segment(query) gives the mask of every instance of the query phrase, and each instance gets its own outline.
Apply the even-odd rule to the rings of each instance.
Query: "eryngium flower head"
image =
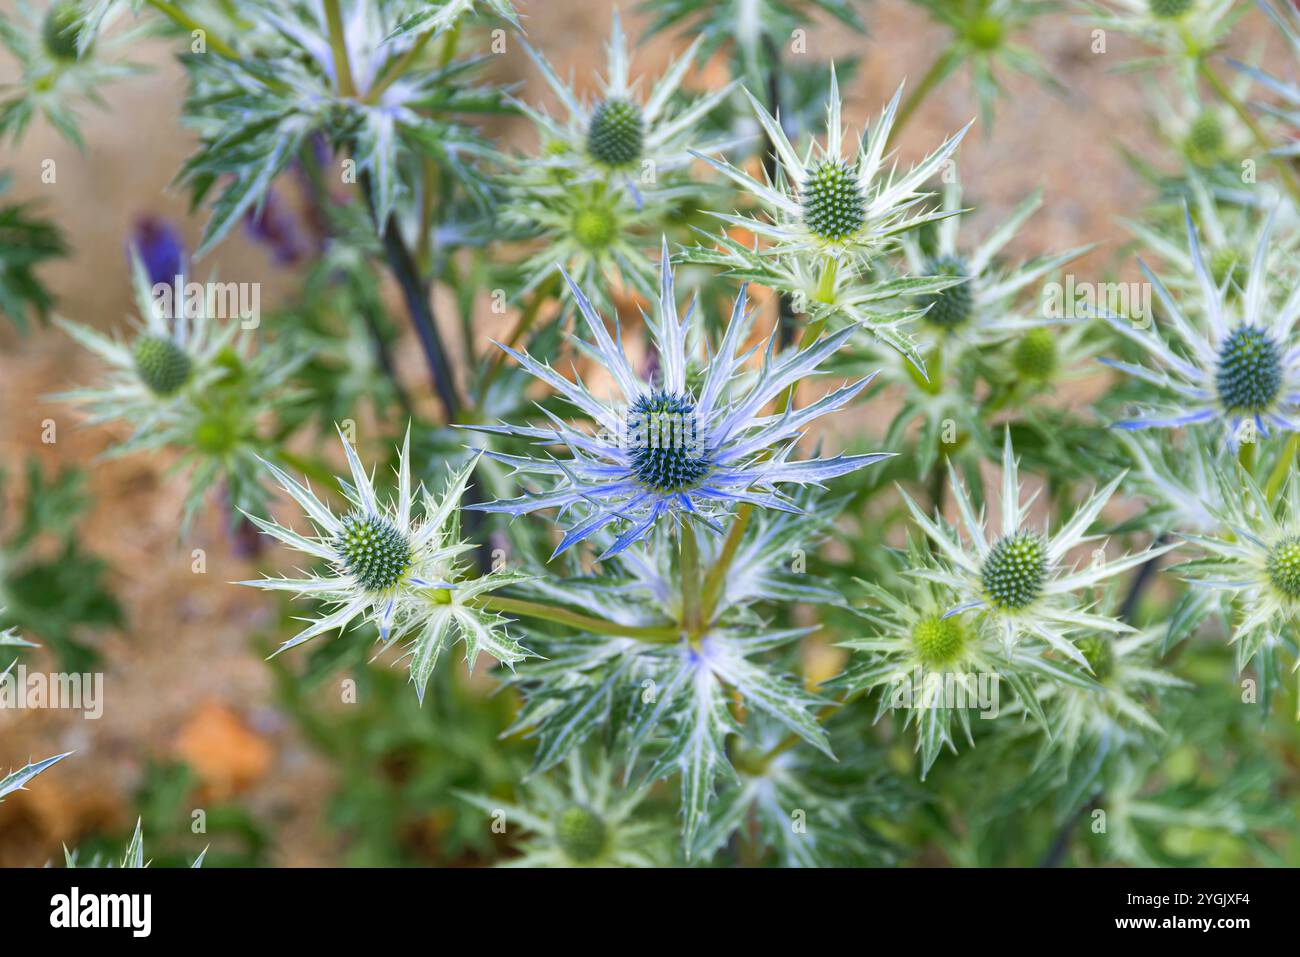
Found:
[[[458,505],[475,462],[450,476],[442,499],[435,498],[421,485],[413,491],[410,476],[408,428],[397,466],[398,489],[396,498],[384,506],[350,442],[340,432],[352,479],[339,484],[349,508],[338,516],[309,489],[269,462],[263,462],[283,489],[303,508],[315,529],[315,535],[303,535],[275,522],[248,515],[257,528],[285,544],[326,563],[330,571],[301,578],[270,578],[240,583],[260,588],[292,592],[330,604],[334,608],[275,650],[279,654],[330,630],[342,629],[359,617],[373,621],[384,644],[408,636],[411,678],[421,699],[438,656],[455,636],[464,641],[471,668],[481,650],[509,666],[527,654],[504,630],[498,617],[476,605],[477,597],[518,578],[502,571],[466,581],[460,556],[475,547],[459,539]],[[418,499],[422,515],[412,514]]]
[[[902,711],[904,726],[914,729],[923,780],[944,747],[957,752],[960,737],[972,744],[972,711],[978,703],[982,718],[995,720],[1010,702],[1000,700],[1004,690],[1013,698],[1036,697],[1041,686],[1060,684],[1087,687],[1095,685],[1052,657],[1044,647],[1023,643],[1008,649],[986,623],[947,613],[957,597],[948,587],[917,574],[919,570],[941,571],[918,544],[909,540],[906,555],[898,553],[909,576],[903,589],[889,589],[875,582],[857,580],[867,600],[864,607],[853,609],[868,624],[864,636],[839,643],[862,654],[834,683],[849,695],[879,690],[876,720],[899,708],[899,693],[909,691],[914,697]],[[1044,721],[1033,700],[1021,701],[1021,706],[1034,714],[1049,734],[1054,730]]]
[[[504,803],[497,796],[466,794],[460,796],[489,815],[504,813],[514,834],[521,828],[527,835],[519,845],[522,856],[509,860],[509,867],[639,867],[664,866],[672,862],[667,829],[640,806],[648,794],[648,786],[627,787],[604,756],[586,762],[576,750],[569,755],[563,776],[532,775],[524,786],[525,800],[516,805]]]
[[[969,124],[914,167],[898,177],[885,150],[903,89],[897,91],[873,129],[863,136],[854,155],[844,156],[845,130],[841,121],[841,100],[835,75],[832,69],[825,146],[812,142],[801,159],[778,121],[746,90],[746,94],[777,155],[780,174],[775,182],[761,182],[727,162],[692,151],[753,196],[761,206],[766,217],[715,213],[720,219],[769,241],[774,253],[825,254],[837,258],[871,256],[896,235],[935,218],[915,209],[928,195],[922,185],[943,166],[969,128]]]
[[[199,393],[222,373],[216,357],[238,337],[239,323],[231,320],[218,328],[203,296],[170,303],[170,296],[154,298],[154,287],[139,256],[131,252],[132,283],[139,317],[127,340],[106,336],[78,323],[60,321],[60,325],[76,341],[99,356],[109,368],[103,385],[59,394],[57,398],[82,406],[89,414],[90,425],[121,418],[136,427],[128,446],[147,440],[176,418],[181,398],[189,392]],[[168,277],[169,292],[177,278]]]
[[[553,507],[574,518],[556,550],[556,555],[612,525],[621,532],[603,555],[617,554],[648,533],[663,516],[685,514],[719,530],[718,519],[740,502],[789,511],[797,510],[782,487],[816,485],[886,457],[883,453],[793,461],[789,459],[804,427],[815,418],[843,407],[865,387],[870,377],[842,387],[801,409],[789,403],[772,415],[762,411],[796,383],[813,375],[854,330],[849,326],[804,350],[777,356],[774,337],[769,337],[757,375],[743,368],[758,346],[741,351],[751,325],[743,287],[720,345],[698,377],[689,374],[687,342],[692,311],[679,319],[667,244],[663,244],[657,318],[646,319],[659,360],[653,382],[635,372],[623,349],[620,329],[612,336],[582,291],[564,275],[592,338],[579,346],[610,373],[621,395],[617,400],[598,398],[579,380],[571,381],[526,353],[502,345],[509,354],[594,423],[594,435],[553,417],[550,427],[471,426],[482,431],[522,437],[566,449],[568,458],[491,454],[523,475],[540,477],[553,483],[546,490],[474,507],[516,515]]]
[[[1164,59],[1171,64],[1180,64],[1205,55],[1205,51],[1215,49],[1245,6],[1236,4],[1233,0],[1105,0],[1101,2],[1091,0],[1087,4],[1094,12],[1090,22],[1099,27],[1137,36],[1161,51],[1161,57],[1147,57],[1138,62],[1143,66],[1152,66]]]
[[[1084,670],[1091,680],[1084,682],[1044,682],[1038,690],[1041,703],[1052,729],[1052,735],[1044,740],[1043,749],[1072,757],[1085,745],[1093,755],[1164,732],[1148,708],[1148,702],[1163,690],[1186,686],[1186,682],[1156,667],[1159,646],[1169,627],[1163,625],[1120,635],[1090,633],[1077,640],[1076,646],[1088,664]]]
[[[633,187],[633,192],[653,192],[664,175],[689,165],[688,143],[698,145],[700,121],[729,95],[734,83],[722,87],[681,107],[678,92],[687,70],[694,64],[702,40],[698,37],[682,56],[671,63],[643,100],[636,93],[637,82],[631,80],[629,54],[618,11],[613,14],[606,75],[594,102],[583,102],[569,85],[563,82],[543,55],[523,40],[523,45],[568,115],[561,120],[521,102],[519,106],[536,124],[544,140],[544,155],[532,165],[548,171],[564,171],[582,180],[619,180]],[[725,148],[722,143],[708,148]]]
[[[1168,400],[1116,425],[1126,429],[1167,428],[1206,423],[1218,424],[1232,449],[1244,438],[1254,441],[1242,428],[1267,436],[1273,427],[1292,432],[1300,429],[1300,351],[1291,346],[1291,334],[1300,311],[1300,295],[1291,294],[1281,305],[1271,301],[1269,264],[1272,215],[1263,226],[1241,299],[1227,294],[1227,283],[1216,284],[1202,255],[1195,227],[1189,213],[1186,218],[1188,243],[1200,293],[1191,314],[1144,263],[1140,264],[1164,308],[1166,321],[1158,324],[1172,328],[1175,342],[1169,343],[1147,323],[1140,327],[1129,319],[1104,311],[1103,316],[1117,331],[1149,352],[1154,368],[1113,360],[1102,360],[1111,367],[1157,387]],[[1207,329],[1192,319],[1197,314]]]
[[[950,482],[968,542],[963,545],[960,534],[940,517],[929,518],[907,494],[903,494],[913,518],[937,547],[937,554],[949,567],[938,570],[922,569],[915,574],[948,586],[959,599],[948,615],[976,608],[1001,634],[1009,648],[1021,636],[1034,636],[1065,656],[1086,667],[1086,659],[1067,636],[1080,631],[1126,632],[1132,629],[1113,617],[1091,613],[1078,593],[1170,549],[1173,545],[1136,553],[1112,561],[1094,560],[1082,568],[1065,565],[1067,556],[1075,548],[1098,537],[1086,534],[1121,481],[1123,474],[1092,494],[1056,533],[1024,527],[1033,497],[1021,503],[1018,467],[1007,430],[1002,458],[1001,529],[990,537],[983,515],[977,513],[967,492],[949,463]]]
[[[968,223],[960,179],[952,175],[943,188],[942,209],[945,218],[929,227],[935,234],[931,248],[924,248],[919,233],[910,231],[901,238],[908,271],[915,276],[941,276],[965,281],[919,298],[916,306],[927,309],[922,318],[921,328],[936,340],[943,366],[960,364],[952,352],[970,345],[994,345],[1023,337],[1028,331],[1044,328],[1044,319],[1026,317],[1022,301],[1024,294],[1065,264],[1091,249],[1087,245],[1010,266],[999,254],[1042,205],[1041,189],[1028,196],[999,224],[978,241],[962,234]]]
[[[1289,636],[1300,613],[1300,486],[1292,473],[1284,486],[1280,503],[1271,503],[1248,471],[1234,466],[1236,478],[1219,472],[1218,496],[1210,510],[1221,523],[1217,533],[1183,536],[1203,549],[1206,556],[1175,567],[1195,584],[1233,598],[1238,615],[1232,638],[1237,647],[1237,665],[1243,669],[1263,648],[1271,653],[1287,642],[1294,648],[1294,638]]]

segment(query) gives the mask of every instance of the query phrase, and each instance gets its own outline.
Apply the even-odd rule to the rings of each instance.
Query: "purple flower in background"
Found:
[[[282,201],[274,189],[268,189],[260,208],[251,209],[244,218],[245,229],[250,238],[269,249],[276,265],[291,265],[297,263],[308,251],[308,244],[301,232],[296,216]]]
[[[141,259],[152,286],[161,283],[171,284],[177,275],[183,275],[187,272],[188,255],[178,229],[169,221],[150,215],[145,215],[138,218],[127,246],[128,257],[133,253]]]

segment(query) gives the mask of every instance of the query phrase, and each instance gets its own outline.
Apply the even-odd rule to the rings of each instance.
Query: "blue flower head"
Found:
[[[1143,262],[1142,269],[1163,306],[1171,334],[1165,339],[1153,328],[1140,328],[1119,316],[1104,314],[1114,329],[1146,350],[1149,363],[1142,365],[1116,360],[1101,360],[1113,368],[1156,387],[1160,399],[1115,426],[1126,429],[1171,428],[1209,424],[1219,427],[1229,448],[1235,449],[1246,427],[1266,437],[1271,431],[1300,432],[1300,348],[1294,344],[1293,332],[1300,315],[1300,290],[1291,290],[1283,303],[1270,287],[1283,283],[1269,269],[1272,213],[1262,229],[1241,297],[1231,295],[1231,275],[1216,283],[1204,257],[1189,213],[1186,220],[1190,257],[1196,279],[1196,293],[1179,302]]]
[[[815,418],[843,407],[865,387],[871,376],[841,387],[798,409],[787,395],[793,385],[819,372],[819,366],[853,334],[853,326],[824,337],[807,349],[776,354],[774,337],[744,349],[752,318],[743,286],[718,349],[697,365],[690,339],[693,306],[679,319],[666,241],[662,251],[660,291],[655,317],[645,316],[656,354],[649,377],[638,374],[625,353],[617,323],[613,334],[566,272],[565,278],[591,337],[577,346],[609,373],[619,394],[612,399],[597,397],[576,374],[570,379],[524,352],[500,346],[534,376],[548,384],[592,424],[586,429],[549,413],[546,426],[475,426],[478,430],[531,439],[560,453],[532,456],[488,453],[546,488],[475,507],[515,515],[554,507],[570,521],[556,555],[610,526],[618,535],[602,557],[617,554],[645,536],[663,516],[689,517],[719,532],[719,520],[738,503],[799,512],[783,487],[816,485],[889,456],[883,453],[797,460],[791,457],[804,427]],[[776,399],[784,404],[770,414],[763,410]],[[763,348],[757,371],[747,364]]]

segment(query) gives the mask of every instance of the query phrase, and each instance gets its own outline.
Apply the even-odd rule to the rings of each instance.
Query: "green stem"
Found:
[[[516,599],[490,594],[471,599],[468,603],[474,607],[521,617],[534,618],[572,627],[581,631],[612,636],[635,638],[659,642],[673,642],[681,639],[680,631],[675,627],[640,626],[622,625],[606,619],[574,612],[565,608],[532,601]]]
[[[705,578],[702,595],[702,615],[705,622],[712,623],[722,590],[726,573],[734,559],[753,514],[754,506],[750,503],[743,503],[739,509],[725,539],[717,560],[710,569]]]
[[[431,29],[420,34],[410,48],[392,62],[383,75],[371,88],[363,100],[368,104],[376,103],[388,87],[403,75],[413,62],[423,51],[433,37],[435,32]]]
[[[149,5],[181,27],[190,32],[198,31],[204,33],[204,41],[209,49],[228,59],[239,60],[239,55],[233,48],[216,36],[186,13],[165,0],[147,0]]]
[[[1300,433],[1292,432],[1268,478],[1264,491],[1267,500],[1273,501],[1280,491],[1288,476],[1293,470],[1298,452],[1300,452]]]
[[[346,98],[356,97],[356,93],[349,56],[345,40],[339,4],[339,0],[323,0],[334,66],[337,77],[337,89],[340,96]]]
[[[830,255],[823,259],[824,263],[815,294],[815,298],[820,302],[830,304],[834,302],[834,296],[838,273],[838,260]]]
[[[1210,66],[1206,58],[1202,56],[1197,58],[1197,70],[1222,101],[1230,107],[1252,133],[1258,147],[1266,151],[1268,157],[1272,145],[1258,121],[1249,110]],[[1275,166],[1287,191],[1295,201],[1300,202],[1300,182],[1286,157],[1271,156]]]
[[[514,348],[530,330],[537,320],[541,307],[550,296],[558,278],[556,274],[551,275],[535,291],[516,324],[503,344]],[[495,379],[504,363],[505,351],[498,348],[490,361],[490,364],[479,385],[478,390],[480,403],[486,395],[489,386]]]
[[[887,147],[895,142],[900,132],[932,90],[942,81],[949,71],[952,51],[946,51],[933,62],[917,86],[910,94],[897,113],[886,143]]]
[[[1238,461],[1243,468],[1249,473],[1253,474],[1256,457],[1256,441],[1241,442],[1238,449]]]
[[[679,530],[679,571],[681,579],[682,604],[681,625],[692,637],[699,635],[702,630],[702,610],[701,606],[699,550],[694,528],[688,519],[682,521]]]

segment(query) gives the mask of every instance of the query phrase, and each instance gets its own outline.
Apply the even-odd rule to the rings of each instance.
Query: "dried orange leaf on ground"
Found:
[[[269,768],[273,755],[271,745],[247,725],[239,715],[220,702],[208,701],[199,706],[181,728],[176,744],[176,752],[195,772],[205,790],[214,798],[223,798],[244,790],[260,779]]]

